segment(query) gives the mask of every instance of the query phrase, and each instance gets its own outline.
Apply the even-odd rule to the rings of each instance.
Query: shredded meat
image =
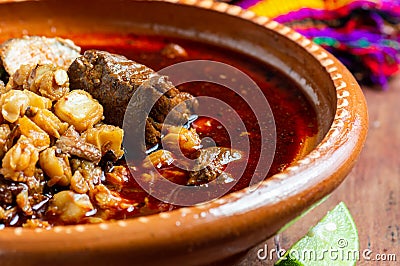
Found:
[[[94,145],[86,142],[74,128],[73,126],[70,126],[64,134],[60,138],[56,143],[56,147],[60,149],[64,153],[75,156],[94,162],[98,163],[101,159],[101,151]]]

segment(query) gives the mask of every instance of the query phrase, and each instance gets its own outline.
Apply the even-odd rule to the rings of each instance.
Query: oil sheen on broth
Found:
[[[180,84],[177,88],[194,96],[207,96],[221,101],[232,108],[231,112],[226,112],[215,102],[199,105],[198,114],[209,114],[195,117],[190,123],[202,140],[202,146],[214,145],[218,147],[233,148],[242,152],[242,159],[229,164],[229,173],[236,182],[230,191],[236,191],[248,186],[253,176],[259,160],[261,143],[267,142],[261,136],[261,128],[269,132],[275,131],[276,135],[267,133],[267,138],[273,136],[276,144],[273,160],[266,176],[258,176],[259,181],[283,170],[295,160],[307,139],[314,137],[318,133],[316,114],[312,106],[297,84],[278,70],[249,56],[217,46],[188,40],[157,36],[120,35],[110,34],[86,34],[82,35],[67,36],[82,48],[82,54],[85,50],[96,49],[122,55],[157,71],[180,62],[191,60],[210,60],[224,63],[238,69],[248,75],[258,86],[267,99],[273,114],[273,119],[257,119],[248,102],[234,91],[214,82],[189,82]],[[133,161],[135,171],[119,173],[123,180],[116,185],[106,182],[107,166],[103,166],[101,184],[108,186],[113,193],[117,193],[120,201],[131,204],[129,208],[111,208],[103,213],[109,219],[123,219],[172,210],[179,207],[159,200],[148,194],[137,182],[136,177],[142,178],[147,170],[142,163]],[[47,211],[47,206],[60,191],[68,190],[66,187],[45,185],[44,200],[38,204],[32,218],[18,210],[11,219],[6,220],[0,227],[11,226],[22,226],[31,218],[46,222],[50,226],[67,224],[101,222],[96,215],[102,216],[100,211],[94,208],[93,213],[84,213],[84,219],[74,222],[64,222]],[[182,185],[188,185],[188,173],[172,165],[158,170],[160,174],[172,182]],[[237,86],[241,93],[246,96],[246,89],[240,79],[233,81],[235,77],[220,75],[211,63],[209,68],[201,70],[212,79],[231,79],[233,86]],[[192,69],[182,68],[176,76],[197,78]],[[233,119],[232,112],[237,113],[246,130],[228,130],[236,127],[237,120]],[[14,187],[18,189],[18,184],[6,181],[11,191]],[[111,166],[126,165],[123,159]],[[39,223],[29,225],[33,228],[46,225]],[[129,137],[129,132],[125,132],[125,137]],[[128,169],[120,166],[116,169]],[[105,113],[104,116],[113,115]],[[10,209],[11,205],[5,207]]]
[[[127,58],[148,66],[156,71],[177,63],[189,60],[211,60],[225,63],[242,71],[250,77],[261,89],[268,101],[274,116],[276,128],[276,148],[274,158],[267,177],[279,172],[289,165],[298,155],[306,139],[317,135],[317,121],[315,111],[310,103],[297,84],[280,71],[253,58],[228,49],[208,44],[183,39],[155,36],[128,35],[124,36],[108,35],[89,35],[85,36],[77,36],[72,39],[84,49],[99,49],[126,56]],[[244,154],[248,160],[244,173],[238,182],[231,191],[242,189],[248,185],[258,161],[260,142],[260,137],[259,123],[247,103],[233,91],[215,83],[201,82],[192,82],[177,86],[180,90],[188,92],[195,96],[208,96],[219,99],[234,108],[244,123],[249,134],[250,146],[249,154]],[[229,135],[225,128],[215,119],[207,117],[200,117],[191,124],[202,138],[209,137],[215,142],[217,146],[226,147],[231,147]],[[149,196],[149,206],[155,205],[153,210],[147,210],[148,213],[170,210],[176,207],[158,201]],[[169,56],[164,53],[173,43],[184,49],[184,56]],[[216,106],[202,106],[205,112],[212,113]],[[176,176],[172,181],[183,184],[184,180]],[[191,76],[188,69],[187,73],[181,70],[180,75]],[[212,127],[205,130],[202,126],[205,122]],[[125,214],[123,216],[135,216],[139,213]],[[215,113],[215,117],[227,115],[225,114]],[[229,116],[223,123],[229,123]],[[145,192],[139,197],[146,197]],[[237,132],[238,135],[244,132]]]

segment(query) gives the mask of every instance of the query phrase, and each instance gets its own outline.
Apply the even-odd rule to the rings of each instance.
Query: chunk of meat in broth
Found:
[[[13,75],[23,64],[27,65],[48,64],[53,64],[66,70],[70,65],[80,54],[81,48],[77,46],[70,40],[59,38],[50,38],[38,36],[26,36],[19,38],[11,39],[0,45],[0,57],[2,66],[9,75]]]
[[[68,71],[71,88],[84,90],[88,92],[103,105],[105,114],[113,114],[106,117],[104,121],[117,126],[121,127],[128,104],[131,100],[133,111],[128,113],[133,125],[126,125],[130,130],[131,136],[142,136],[141,129],[146,128],[146,134],[145,138],[146,146],[141,149],[150,148],[159,143],[161,135],[160,132],[162,124],[168,114],[172,122],[177,125],[186,123],[189,117],[193,112],[196,102],[190,94],[179,92],[165,76],[160,76],[151,69],[138,63],[127,59],[126,57],[102,51],[90,50],[74,61]],[[146,113],[149,106],[153,108]],[[135,93],[140,88],[140,93]]]

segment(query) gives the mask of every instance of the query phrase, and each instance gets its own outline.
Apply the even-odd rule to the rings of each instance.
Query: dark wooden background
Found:
[[[360,245],[360,250],[371,248],[371,261],[367,261],[361,258],[357,265],[400,265],[400,74],[391,80],[388,91],[381,91],[377,89],[363,88],[369,110],[369,130],[367,140],[361,155],[352,171],[338,189],[334,191],[327,200],[289,228],[279,235],[281,247],[287,249],[300,238],[305,235],[309,228],[313,225],[338,203],[342,200],[348,206],[358,228]],[[257,251],[266,244],[270,248],[274,248],[274,239],[270,239],[248,252],[245,256],[234,261],[233,265],[273,265],[274,261],[268,260],[261,260],[257,258]],[[377,254],[387,255],[396,254],[396,261],[380,261],[374,260]]]

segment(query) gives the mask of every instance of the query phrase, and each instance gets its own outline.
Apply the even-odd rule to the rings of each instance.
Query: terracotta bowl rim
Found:
[[[291,40],[314,57],[330,76],[330,80],[336,89],[337,103],[337,108],[332,125],[325,137],[314,150],[280,173],[262,182],[254,192],[252,188],[247,188],[227,195],[214,201],[197,206],[182,208],[168,212],[142,217],[96,224],[65,226],[57,226],[49,230],[38,228],[34,229],[18,228],[6,228],[0,231],[0,239],[17,239],[15,243],[11,242],[7,244],[13,251],[25,249],[16,245],[28,239],[32,242],[51,239],[55,240],[62,239],[67,243],[73,243],[90,236],[95,231],[100,231],[105,237],[110,236],[115,232],[129,232],[134,230],[135,235],[127,236],[123,239],[135,240],[129,245],[133,245],[142,239],[153,238],[149,241],[155,243],[161,238],[172,238],[177,234],[182,234],[204,223],[210,224],[218,220],[248,213],[276,204],[285,197],[291,197],[304,190],[322,183],[330,183],[327,191],[331,191],[343,180],[346,173],[350,170],[351,166],[343,166],[356,158],[365,140],[367,127],[367,115],[364,98],[360,88],[350,72],[335,58],[328,52],[292,29],[266,17],[256,15],[254,12],[220,2],[215,2],[208,0],[169,0],[163,1],[180,5],[188,5],[202,9],[206,9],[235,16],[262,26],[279,34],[284,38]],[[325,169],[326,177],[314,177],[322,173],[315,172],[322,164],[323,160],[328,160],[333,156],[337,161],[336,169]],[[164,228],[177,228],[176,232],[163,233],[157,228],[151,228],[151,224],[162,224]],[[117,244],[111,240],[109,244],[99,241],[95,243],[91,243],[92,247]],[[240,203],[257,198],[256,202],[240,209]],[[332,177],[339,168],[344,169],[342,175]],[[342,146],[346,146],[343,159],[339,155]],[[277,194],[277,188],[281,188],[286,187],[285,193]],[[315,173],[310,177],[298,175],[303,172],[307,174]],[[309,205],[319,199],[316,198],[306,204]],[[52,249],[51,244],[47,244],[46,250]],[[328,182],[329,178],[334,178],[335,182]],[[305,211],[305,206],[301,206],[301,211]],[[83,246],[89,243],[76,243]],[[148,2],[160,2],[158,0]],[[140,230],[146,230],[140,234]],[[156,237],[153,233],[159,233]],[[319,198],[325,196],[320,194]],[[218,226],[215,230],[222,228]]]

